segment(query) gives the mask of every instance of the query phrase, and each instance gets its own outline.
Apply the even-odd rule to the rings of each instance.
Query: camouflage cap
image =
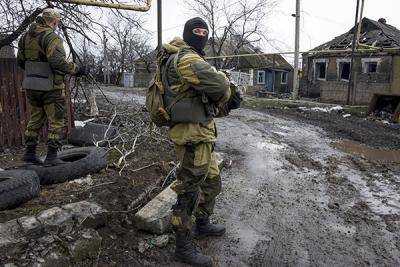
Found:
[[[46,18],[61,19],[61,15],[60,12],[55,9],[51,8],[45,8],[47,9],[43,10],[42,15],[45,19]]]

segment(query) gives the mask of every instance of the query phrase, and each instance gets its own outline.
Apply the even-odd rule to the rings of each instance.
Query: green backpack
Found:
[[[162,79],[162,72],[161,67],[166,65],[172,56],[173,55],[168,53],[164,50],[159,54],[158,59],[158,64],[155,76],[152,80],[148,88],[146,98],[146,107],[150,114],[150,118],[153,123],[158,127],[169,126],[171,125],[171,118],[168,112],[164,102],[164,98],[165,90],[164,85]]]

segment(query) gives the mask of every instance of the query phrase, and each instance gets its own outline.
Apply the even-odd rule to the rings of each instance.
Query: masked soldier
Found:
[[[66,55],[61,38],[54,32],[59,24],[61,16],[55,9],[48,8],[43,11],[42,15],[37,18],[35,23],[32,24],[28,31],[20,40],[18,46],[18,65],[25,70],[24,74],[23,87],[26,91],[27,98],[31,113],[31,116],[25,132],[26,150],[23,160],[27,163],[32,164],[39,164],[40,162],[36,156],[36,149],[40,132],[45,123],[49,122],[48,141],[47,143],[48,147],[47,155],[44,163],[47,165],[53,165],[61,162],[57,158],[57,152],[61,145],[60,141],[64,127],[65,111],[65,88],[64,79],[66,74],[80,76],[89,74],[86,67],[79,67],[75,64],[66,60]]]
[[[177,194],[177,202],[173,207],[172,223],[176,236],[176,244],[175,257],[179,261],[199,266],[211,266],[212,262],[210,257],[204,255],[196,249],[192,241],[192,233],[199,237],[210,236],[219,236],[225,234],[225,226],[210,223],[210,217],[213,213],[216,198],[221,190],[221,182],[220,173],[214,153],[214,143],[217,138],[217,132],[216,125],[213,119],[218,113],[218,107],[225,105],[230,98],[229,81],[224,73],[218,71],[203,59],[204,49],[208,40],[209,33],[207,24],[200,18],[195,18],[187,21],[184,28],[183,39],[175,38],[170,44],[165,44],[158,55],[158,66],[165,92],[164,97],[164,106],[167,107],[172,124],[169,131],[169,135],[174,144],[177,157],[181,164],[177,174],[177,179],[171,187]],[[195,225],[192,230],[192,214],[195,218]]]

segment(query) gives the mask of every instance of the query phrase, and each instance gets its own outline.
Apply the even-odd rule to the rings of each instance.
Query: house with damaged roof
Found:
[[[375,94],[400,94],[400,30],[388,24],[385,19],[380,19],[376,21],[367,18],[363,18],[358,26],[351,29],[347,32],[322,45],[315,48],[308,52],[303,54],[303,62],[301,84],[300,91],[303,96],[314,97],[320,97],[321,101],[332,102],[345,103],[349,94],[350,102],[354,104],[365,104],[369,103]],[[351,51],[354,32],[360,30],[357,48],[355,55],[352,82],[354,83],[352,90],[349,90],[349,83],[351,71]]]

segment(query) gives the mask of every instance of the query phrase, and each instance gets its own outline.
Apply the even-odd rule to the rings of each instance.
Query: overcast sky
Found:
[[[313,48],[349,30],[354,23],[356,0],[301,0],[301,51],[305,51]],[[294,51],[294,18],[290,15],[295,12],[295,0],[280,0],[272,15],[268,20],[267,25],[270,42],[265,49],[265,52],[271,52]],[[181,36],[184,22],[193,15],[185,8],[181,0],[163,0],[164,17],[163,22],[164,31],[163,41],[166,42],[170,40],[175,36]],[[376,20],[382,17],[387,19],[388,23],[396,27],[400,28],[400,0],[366,0],[364,16]],[[156,6],[152,6],[148,23],[151,30],[156,32],[157,22]],[[154,35],[154,41],[156,41],[156,35]],[[233,4],[236,0],[231,0]]]

